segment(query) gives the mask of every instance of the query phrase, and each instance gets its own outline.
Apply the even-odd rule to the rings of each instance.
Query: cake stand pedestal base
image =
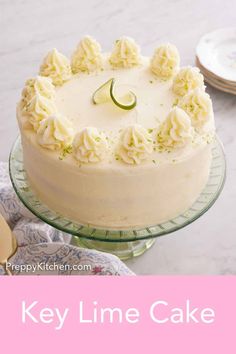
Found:
[[[156,238],[152,238],[145,240],[125,242],[111,242],[91,240],[74,236],[72,236],[71,244],[80,247],[94,249],[98,251],[111,253],[115,255],[121,259],[121,260],[125,260],[142,255],[146,251],[154,244]]]

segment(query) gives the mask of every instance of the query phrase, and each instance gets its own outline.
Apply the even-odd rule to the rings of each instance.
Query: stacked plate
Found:
[[[230,93],[236,95],[236,28],[225,28],[207,34],[202,37],[199,42],[196,49],[196,64],[199,68],[204,76],[206,82],[212,86],[222,91]]]

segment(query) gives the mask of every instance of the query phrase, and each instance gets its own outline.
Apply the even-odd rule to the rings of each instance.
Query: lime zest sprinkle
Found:
[[[60,157],[59,155],[59,160],[63,160],[68,154],[71,154],[73,149],[72,150],[72,145],[68,145],[64,147],[62,151]]]

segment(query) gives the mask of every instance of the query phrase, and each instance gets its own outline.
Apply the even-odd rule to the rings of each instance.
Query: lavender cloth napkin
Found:
[[[0,161],[0,212],[6,220],[17,238],[18,245],[18,249],[16,253],[9,261],[11,263],[13,274],[35,275],[39,274],[68,275],[72,274],[83,275],[135,275],[123,262],[121,262],[117,257],[107,253],[104,253],[93,250],[80,248],[70,245],[71,236],[53,228],[40,220],[25,208],[16,195],[11,184],[8,173],[8,164]],[[0,265],[0,275],[4,274],[3,268]]]

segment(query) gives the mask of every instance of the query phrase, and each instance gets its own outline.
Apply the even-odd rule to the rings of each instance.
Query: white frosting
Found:
[[[59,52],[54,48],[45,58],[40,68],[40,75],[48,77],[48,76],[51,78],[54,85],[61,85],[66,81],[70,79],[72,74],[69,60],[64,55]]]
[[[211,144],[197,146],[183,161],[173,162],[165,159],[165,163],[160,165],[158,159],[156,163],[143,163],[135,166],[123,163],[110,164],[106,161],[96,164],[74,164],[75,160],[70,154],[63,160],[59,160],[58,156],[59,152],[53,152],[40,148],[36,142],[31,138],[32,132],[23,130],[22,141],[24,157],[24,165],[30,184],[40,200],[54,210],[63,215],[82,224],[88,224],[95,227],[122,229],[131,229],[145,227],[165,222],[177,216],[185,211],[192,205],[203,189],[208,179],[211,160]],[[160,156],[165,155],[169,158],[172,153],[168,154],[164,152]]]
[[[55,88],[53,84],[51,79],[46,77],[40,76],[39,75],[35,78],[32,78],[27,80],[25,84],[25,86],[22,92],[22,102],[24,107],[36,94],[40,94],[40,95],[49,99],[54,99],[55,97]]]
[[[73,155],[75,158],[77,160],[84,163],[95,163],[100,161],[104,159],[108,146],[107,141],[104,135],[95,128],[91,127],[87,127],[77,134],[74,139],[73,144]]]
[[[35,130],[37,130],[39,126],[39,122],[44,119],[51,115],[55,114],[57,111],[56,105],[55,105],[54,101],[47,98],[38,94],[37,93],[25,107],[24,109],[24,113],[26,113],[27,117],[28,120]]]
[[[140,56],[140,49],[139,47],[132,38],[126,37],[121,37],[120,39],[115,42],[115,45],[112,53],[109,60],[112,66],[115,67],[131,68],[131,67],[139,65],[141,61]]]
[[[167,79],[175,75],[178,70],[180,61],[179,54],[177,49],[174,45],[170,44],[166,44],[158,47],[155,51],[150,63],[151,71],[159,77],[163,78],[167,78]]]
[[[179,96],[183,96],[192,90],[196,88],[199,88],[204,89],[204,79],[202,74],[201,74],[199,69],[195,67],[186,67],[181,69],[175,77],[173,83],[173,92]]]
[[[101,50],[101,46],[100,45],[96,40],[89,36],[85,36],[80,42],[77,48],[73,54],[72,57],[71,61],[71,65],[73,73],[84,72],[89,72],[87,73],[93,72],[99,70],[101,70],[103,66]]]
[[[88,126],[96,127],[100,130],[111,131],[118,136],[120,130],[137,123],[148,129],[159,125],[160,120],[164,119],[172,107],[175,96],[172,92],[171,87],[172,83],[171,80],[165,81],[154,80],[151,72],[149,69],[149,59],[143,59],[144,64],[128,70],[122,68],[114,70],[112,69],[107,69],[98,73],[87,74],[83,73],[76,75],[62,86],[57,88],[56,93],[56,103],[58,110],[75,123],[78,131]],[[137,98],[137,104],[135,108],[128,111],[116,107],[112,101],[102,104],[92,104],[92,94],[103,84],[112,78],[113,76],[117,83],[115,94],[119,97],[130,91],[134,92]]]
[[[58,150],[71,144],[73,137],[73,129],[71,123],[64,117],[60,115],[55,115],[44,119],[39,123],[39,127],[37,131],[37,142],[43,147],[50,150]]]
[[[205,92],[200,89],[195,89],[188,94],[183,97],[179,102],[178,105],[191,117],[192,123],[195,128],[199,128],[203,127],[203,125],[207,123],[212,115],[212,103],[209,95]]]
[[[117,154],[125,163],[130,164],[139,164],[149,156],[153,151],[153,143],[152,138],[148,131],[140,125],[136,124],[136,125],[128,127],[124,130],[121,136],[119,145],[117,150]]]
[[[194,130],[191,124],[191,120],[187,113],[180,108],[176,107],[171,110],[171,111],[165,120],[162,124],[158,132],[157,138],[157,142],[161,145],[168,148],[172,148],[184,146],[192,141],[194,134]]]
[[[122,229],[136,229],[165,222],[181,214],[191,206],[200,194],[208,179],[211,160],[211,144],[197,131],[193,131],[190,117],[179,108],[175,108],[176,114],[169,114],[176,96],[172,89],[172,80],[154,80],[150,67],[150,59],[142,57],[142,64],[125,71],[122,66],[116,70],[112,67],[91,74],[83,73],[75,75],[61,86],[56,88],[55,104],[53,100],[38,94],[31,100],[31,113],[18,109],[18,119],[21,132],[24,161],[24,165],[30,184],[40,200],[69,219],[96,227]],[[132,91],[136,94],[138,102],[136,108],[129,111],[120,109],[110,102],[104,104],[94,105],[91,98],[96,89],[113,77],[118,80],[119,86]],[[78,133],[69,151],[67,150],[68,125],[61,126],[48,112],[55,109],[55,105],[60,113],[66,116]],[[23,112],[27,114],[35,124],[35,129],[40,127],[37,136],[32,129],[25,129],[22,120]],[[153,137],[160,126],[164,139],[153,148],[152,138],[148,132],[152,132]],[[98,132],[103,131],[109,139],[109,148],[105,137]],[[163,120],[168,114],[169,118],[164,124]],[[44,148],[39,147],[39,141],[43,144]],[[44,116],[45,121],[39,124]],[[190,144],[193,137],[194,143]],[[89,126],[97,128],[85,128]]]

